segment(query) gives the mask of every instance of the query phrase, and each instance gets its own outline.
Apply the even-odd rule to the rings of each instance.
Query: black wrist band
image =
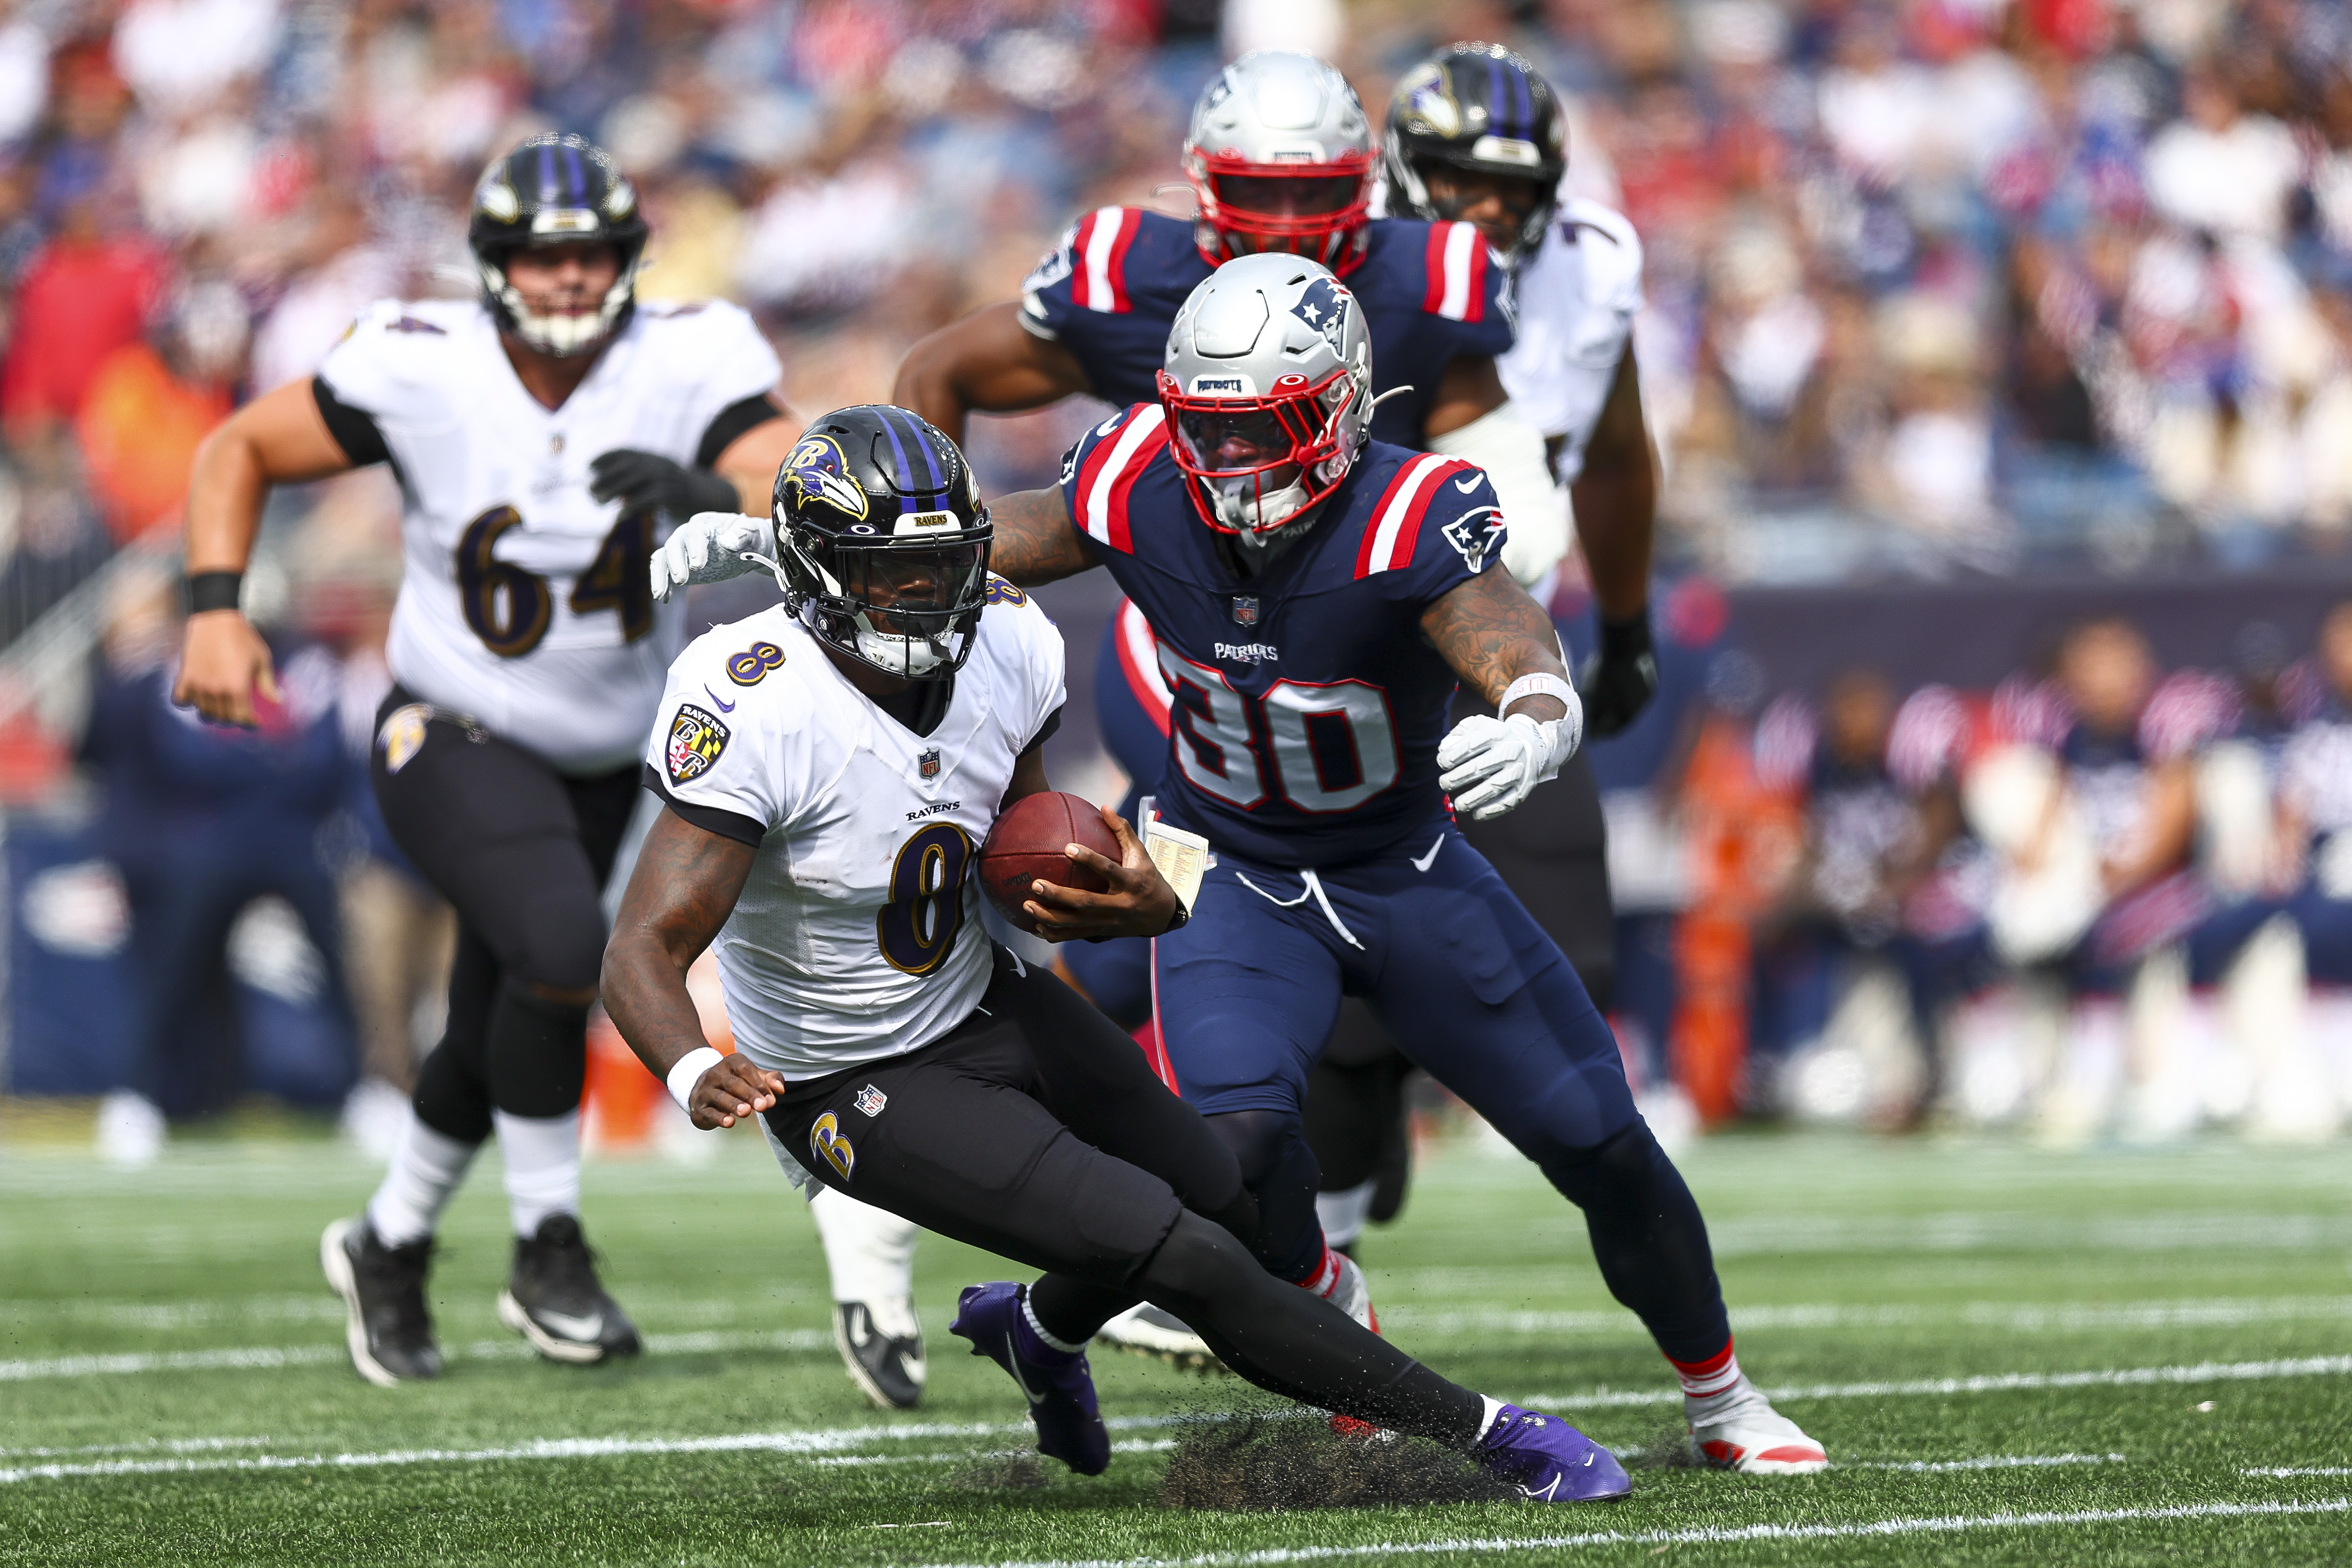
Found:
[[[1168,925],[1160,935],[1170,934],[1183,927],[1189,923],[1190,912],[1180,897],[1174,915]]]
[[[1624,621],[1601,620],[1599,629],[1599,652],[1603,659],[1633,658],[1652,653],[1654,648],[1649,614],[1646,607]]]
[[[189,614],[239,608],[242,572],[227,570],[213,570],[189,574],[185,580]]]

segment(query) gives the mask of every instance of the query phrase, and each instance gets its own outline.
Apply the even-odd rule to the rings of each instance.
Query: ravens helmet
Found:
[[[575,134],[533,136],[488,165],[477,183],[467,238],[490,308],[500,328],[543,353],[567,358],[595,350],[624,326],[634,307],[634,281],[648,233],[634,187],[604,151]],[[507,277],[506,264],[516,251],[540,246],[585,242],[611,245],[619,259],[619,273],[595,313],[578,317],[533,315]]]
[[[961,666],[974,646],[986,594],[992,525],[969,465],[954,442],[920,416],[893,405],[858,405],[835,411],[812,421],[778,472],[772,494],[772,517],[780,549],[780,576],[791,612],[826,644],[888,675],[913,680],[943,680]]]
[[[1433,165],[1529,182],[1535,199],[1505,257],[1514,265],[1534,254],[1558,206],[1558,188],[1567,165],[1567,124],[1555,94],[1544,78],[1522,57],[1498,45],[1455,44],[1410,69],[1399,79],[1391,99],[1382,158],[1387,211],[1392,215],[1446,222],[1459,218],[1460,203],[1443,203],[1432,197],[1425,175]]]

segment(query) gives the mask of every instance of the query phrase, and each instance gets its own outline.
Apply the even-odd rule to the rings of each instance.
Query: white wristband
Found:
[[[1507,688],[1496,706],[1497,716],[1506,715],[1513,704],[1521,698],[1533,695],[1549,695],[1558,699],[1573,713],[1580,706],[1573,686],[1559,676],[1545,672],[1538,672],[1521,675]]]
[[[667,1091],[680,1107],[690,1111],[691,1093],[703,1074],[724,1059],[723,1053],[707,1045],[690,1051],[673,1065],[667,1077]]]

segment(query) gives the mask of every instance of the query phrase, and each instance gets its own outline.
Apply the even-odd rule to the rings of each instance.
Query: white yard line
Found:
[[[1588,1547],[1661,1546],[1897,1536],[2136,1522],[2332,1514],[2352,1512],[2352,1498],[2298,1501],[2202,1504],[2070,1511],[1895,1518],[1843,1524],[1707,1527],[1633,1532],[1601,1531],[1526,1538],[1493,1537],[1277,1549],[1181,1557],[1070,1560],[1007,1560],[927,1564],[924,1568],[1239,1568],[1361,1557],[1553,1552]]]
[[[2243,1469],[2241,1473],[2245,1476],[2265,1478],[2336,1477],[2352,1475],[2352,1466],[2332,1466],[2328,1467],[2288,1467],[2255,1468]]]
[[[1737,1331],[1839,1330],[1952,1323],[2016,1333],[2148,1331],[2352,1318],[2352,1296],[2260,1299],[2191,1299],[2103,1303],[2032,1303],[1968,1302],[1943,1306],[1918,1304],[1868,1306],[1800,1304],[1732,1309],[1731,1320]],[[1421,1333],[1510,1333],[1556,1334],[1642,1334],[1639,1321],[1624,1311],[1547,1312],[1495,1310],[1429,1310],[1407,1303],[1381,1307],[1383,1324]]]
[[[407,1449],[375,1452],[208,1458],[128,1459],[0,1469],[0,1484],[82,1477],[200,1471],[388,1467],[431,1463],[477,1463],[724,1451],[833,1452],[868,1442],[929,1437],[993,1437],[1030,1431],[1027,1422],[961,1425],[928,1424],[817,1429],[681,1438],[554,1438],[509,1448],[474,1449]],[[2215,1363],[2069,1373],[2021,1373],[1899,1383],[1861,1383],[1768,1390],[1775,1398],[1889,1397],[2099,1386],[2126,1386],[2352,1375],[2352,1355],[2239,1363]],[[1525,1397],[1512,1401],[1567,1412],[1679,1401],[1678,1391],[1603,1391]],[[1121,1431],[1165,1428],[1202,1419],[1189,1415],[1111,1417],[1105,1426]],[[2077,1462],[2070,1458],[2029,1462]]]
[[[306,1345],[86,1355],[0,1362],[0,1382],[193,1371],[260,1370],[341,1363],[348,1354],[341,1345]],[[644,1336],[645,1348],[656,1354],[694,1354],[732,1350],[771,1350],[802,1352],[833,1348],[830,1333],[814,1330],[794,1330],[760,1335],[730,1331],[707,1331]],[[526,1358],[535,1353],[521,1340],[485,1340],[454,1348],[454,1356],[492,1360]]]
[[[2016,1468],[2036,1468],[2125,1463],[2127,1457],[2120,1453],[2098,1454],[2068,1454],[2042,1456],[1987,1456],[1954,1460],[1928,1461],[1891,1461],[1885,1460],[1834,1461],[1833,1469],[1877,1469],[1910,1473],[1945,1473]]]
[[[2352,1375],[2352,1355],[2235,1363],[2210,1362],[2180,1365],[2059,1373],[2018,1373],[1903,1381],[1779,1386],[1764,1391],[1774,1400],[1947,1396],[2099,1386],[2125,1386]],[[1556,1411],[1570,1416],[1589,1409],[1680,1403],[1678,1389],[1600,1390],[1580,1393],[1550,1393],[1512,1396],[1510,1403]]]
[[[815,1466],[828,1468],[937,1463],[991,1458],[1017,1458],[1032,1457],[1034,1449],[966,1449],[908,1455],[855,1455],[818,1457],[810,1462]],[[1177,1445],[1174,1439],[1146,1440],[1133,1439],[1112,1443],[1112,1453],[1161,1452],[1173,1449]]]

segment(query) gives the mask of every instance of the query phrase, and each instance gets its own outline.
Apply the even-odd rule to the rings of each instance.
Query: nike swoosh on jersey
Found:
[[[1481,475],[1472,475],[1453,483],[1459,493],[1466,494],[1474,493],[1481,480]]]
[[[722,711],[730,712],[734,710],[736,704],[719,697],[715,692],[706,685],[706,691]]]
[[[1424,855],[1417,857],[1410,857],[1417,872],[1426,873],[1442,849],[1445,837],[1442,834]]]
[[[582,1317],[542,1309],[532,1315],[543,1326],[552,1330],[567,1338],[584,1343],[599,1339],[604,1325],[601,1313]]]

